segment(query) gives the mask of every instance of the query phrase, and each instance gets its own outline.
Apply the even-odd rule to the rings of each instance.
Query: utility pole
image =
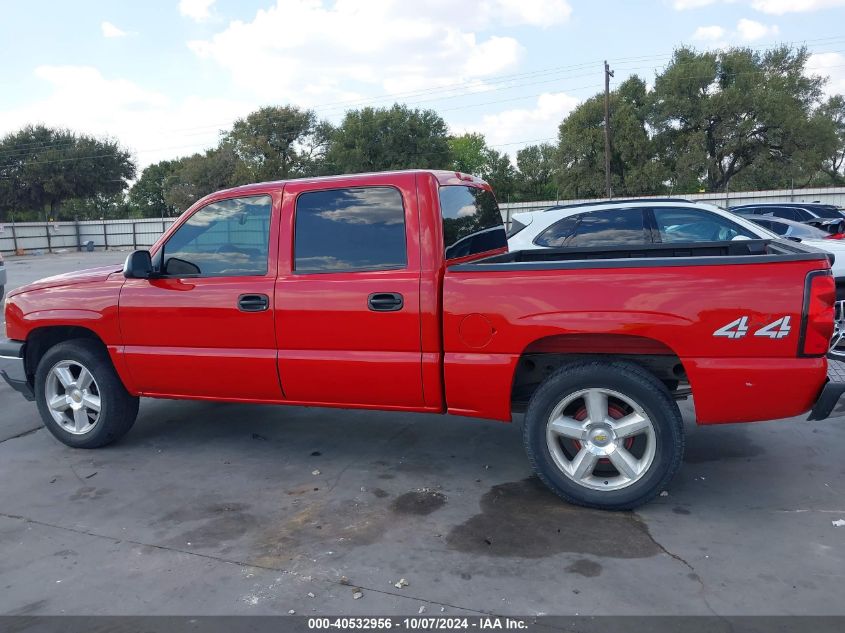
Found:
[[[605,155],[606,194],[608,199],[612,198],[610,167],[610,141],[609,118],[609,88],[610,78],[614,76],[614,72],[610,69],[606,59],[604,63],[605,83],[604,119]]]

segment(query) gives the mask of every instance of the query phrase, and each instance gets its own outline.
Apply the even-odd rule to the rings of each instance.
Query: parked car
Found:
[[[776,237],[793,238],[837,256],[832,265],[837,288],[837,300],[845,300],[845,242],[829,238],[834,236],[812,226],[771,216],[738,216],[712,204],[675,199],[633,199],[556,206],[540,211],[513,214],[508,243],[511,250],[584,246],[652,244],[682,241],[721,241],[743,239],[772,239]]]
[[[112,266],[48,278],[10,292],[5,311],[9,339],[0,344],[10,383],[34,400],[49,432],[70,447],[95,448],[120,439],[135,422],[140,396],[443,413],[510,421],[514,410],[525,412],[522,436],[530,464],[548,487],[570,502],[605,509],[634,508],[663,491],[683,460],[683,421],[675,400],[693,394],[698,424],[745,422],[794,416],[812,410],[813,418],[826,418],[845,389],[828,370],[827,349],[833,329],[834,286],[828,255],[790,240],[760,239],[742,224],[687,208],[654,210],[655,226],[629,214],[620,229],[592,225],[591,240],[617,235],[616,247],[580,243],[576,249],[508,251],[501,215],[489,185],[477,178],[453,172],[419,170],[260,183],[217,192],[195,203],[150,249],[130,253],[122,270]],[[739,238],[743,240],[696,244],[689,237]],[[645,233],[661,238],[662,243],[642,243]]]
[[[840,238],[845,237],[845,216],[836,206],[817,203],[758,203],[731,207],[731,211],[744,216],[767,215],[795,221],[811,225],[821,229]]]

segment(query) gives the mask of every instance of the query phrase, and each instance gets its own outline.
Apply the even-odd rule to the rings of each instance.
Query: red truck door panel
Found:
[[[284,185],[279,273],[276,285],[276,328],[279,351],[279,375],[288,400],[338,405],[419,408],[423,406],[419,295],[420,275],[417,204],[414,174],[369,177],[366,186],[354,186],[341,179],[317,182],[291,182]]]
[[[278,237],[278,193],[275,206],[270,192],[259,195],[213,201],[195,212],[171,235],[156,256],[164,274],[160,279],[128,279],[122,289],[119,304],[119,316],[126,363],[136,389],[146,394],[241,400],[279,400],[283,398],[278,378],[273,312]]]

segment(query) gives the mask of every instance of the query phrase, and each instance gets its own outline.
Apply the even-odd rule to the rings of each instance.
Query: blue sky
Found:
[[[322,0],[148,0],[144,2],[79,0],[71,2],[1,0],[0,51],[5,62],[0,87],[0,134],[31,122],[65,126],[82,132],[116,137],[136,154],[140,166],[213,146],[220,130],[261,105],[292,103],[316,109],[321,117],[337,122],[346,108],[400,101],[439,110],[454,132],[482,131],[496,148],[512,153],[527,142],[554,139],[560,119],[580,101],[602,89],[602,60],[607,58],[616,72],[615,83],[636,72],[649,81],[681,43],[704,49],[740,44],[760,49],[780,42],[805,43],[814,54],[809,63],[814,72],[831,76],[829,92],[845,92],[845,0],[590,0]]]

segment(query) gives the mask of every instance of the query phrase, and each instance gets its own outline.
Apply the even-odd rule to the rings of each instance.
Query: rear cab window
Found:
[[[482,188],[460,185],[442,185],[439,190],[445,252],[446,259],[455,259],[499,249],[507,248],[507,237],[499,207],[492,192]]]

